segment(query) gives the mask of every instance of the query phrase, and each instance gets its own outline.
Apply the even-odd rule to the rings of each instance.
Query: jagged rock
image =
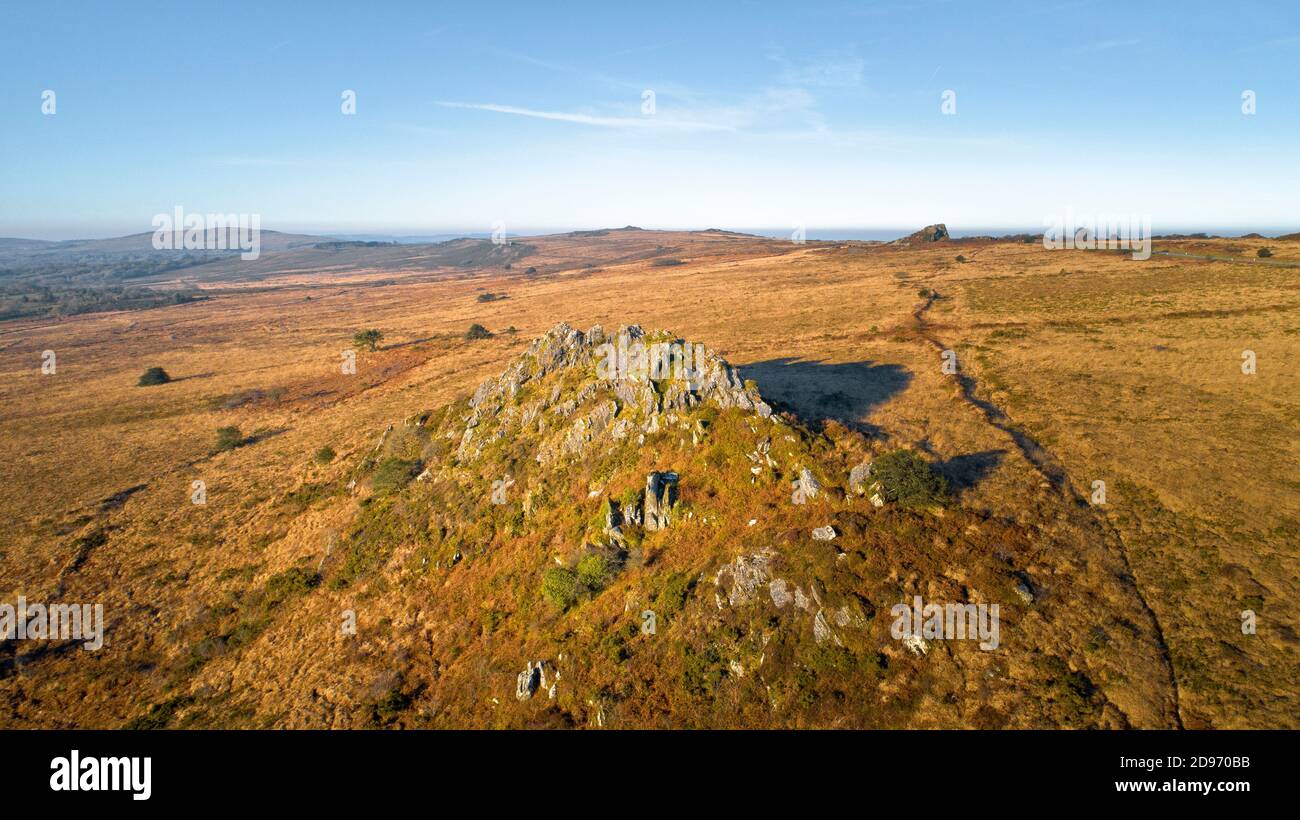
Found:
[[[879,508],[884,506],[885,502],[883,494],[883,488],[879,482],[873,482],[868,489],[871,494],[869,499],[873,506]]]
[[[656,472],[648,474],[644,495],[643,526],[648,532],[667,528],[671,521],[671,514],[677,500],[676,494],[677,474],[673,472]]]
[[[731,563],[724,565],[715,576],[714,580],[719,592],[719,607],[723,598],[733,606],[745,604],[754,599],[762,585],[766,584],[770,576],[771,561],[774,555],[771,551],[766,550],[749,556],[739,556]]]
[[[890,242],[891,245],[909,245],[950,239],[949,233],[944,223],[929,225],[903,238]]]
[[[815,614],[813,627],[814,631],[814,639],[819,644],[829,639],[837,643],[842,645],[839,639],[834,633],[827,622],[822,611],[820,610]]]
[[[812,530],[812,536],[814,540],[827,541],[833,540],[836,536],[836,531],[830,524],[822,527]]]
[[[794,589],[794,607],[807,611],[811,610],[812,602],[803,592],[797,585]]]
[[[787,583],[784,579],[773,579],[769,585],[769,592],[774,605],[778,608],[782,608],[793,600],[793,597],[789,591]]]
[[[842,627],[847,627],[862,628],[866,626],[866,619],[862,614],[852,609],[846,604],[835,611],[833,616],[836,625]]]
[[[851,491],[860,495],[867,493],[868,485],[873,469],[873,465],[871,461],[866,461],[856,466],[851,470],[849,478],[849,486]]]
[[[800,505],[804,504],[807,500],[815,498],[821,490],[821,485],[807,468],[803,468],[798,479],[791,484],[794,488],[791,499],[793,504]]]
[[[516,698],[521,701],[529,698],[541,687],[543,679],[543,664],[540,660],[535,663],[529,661],[525,670],[518,675],[516,689]]]
[[[1017,582],[1014,588],[1015,592],[1024,604],[1029,604],[1034,602],[1035,596],[1031,586],[1023,579]]]
[[[928,653],[929,643],[919,636],[914,634],[908,634],[902,637],[902,643],[917,656],[924,656]]]

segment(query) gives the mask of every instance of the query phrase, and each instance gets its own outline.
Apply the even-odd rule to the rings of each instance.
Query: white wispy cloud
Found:
[[[574,112],[545,111],[492,103],[477,103],[446,101],[436,101],[437,105],[448,108],[480,110],[504,114],[608,128],[644,130],[695,131],[724,131],[735,130],[732,126],[720,123],[666,116],[604,116]]]

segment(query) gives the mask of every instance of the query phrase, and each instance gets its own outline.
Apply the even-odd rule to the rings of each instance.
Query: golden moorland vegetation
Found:
[[[1296,725],[1300,384],[1300,241],[1161,240],[1147,262],[1109,251],[1052,251],[1020,241],[964,240],[906,246],[782,242],[719,232],[675,233],[621,230],[529,238],[518,253],[467,253],[457,265],[313,270],[309,256],[265,260],[251,279],[203,265],[206,300],[146,310],[0,323],[1,600],[102,602],[108,626],[104,649],[87,653],[71,642],[0,643],[3,727],[252,726],[1258,727]],[[609,439],[538,464],[536,454],[603,398],[594,389],[552,425],[513,427],[471,458],[461,446],[475,389],[517,362],[534,363],[560,322],[577,331],[635,325],[708,346],[777,411],[771,418],[740,408],[686,407],[644,438]],[[889,607],[912,597],[1001,603],[1002,641],[995,652],[952,641],[919,656],[889,636]],[[918,452],[952,486],[949,504],[878,507],[848,486],[851,467],[898,448]],[[678,473],[680,501],[666,530],[627,529],[620,549],[603,550],[608,511],[630,501],[652,470]],[[584,366],[541,375],[500,405],[509,419],[540,407],[544,418],[597,379]],[[737,577],[785,581],[816,604],[780,606],[736,592]],[[556,691],[515,699],[517,676],[539,659]],[[824,491],[792,505],[790,483],[807,467]],[[355,333],[382,330],[374,350],[352,348]],[[138,386],[148,367],[164,367],[169,383]],[[233,447],[217,448],[217,429],[238,427]],[[772,449],[756,474],[750,456],[765,439]],[[639,630],[645,608],[661,619],[653,636]],[[510,476],[505,503],[493,503],[493,481]],[[1257,614],[1257,634],[1242,632],[1243,610]],[[57,372],[41,373],[45,350],[56,353]],[[839,536],[827,543],[809,535],[826,524]],[[342,373],[345,350],[356,352],[356,374]],[[190,502],[196,480],[204,483],[206,504]],[[1243,373],[1243,350],[1255,353],[1255,373]],[[465,338],[476,322],[492,335]],[[354,612],[356,635],[339,628]]]

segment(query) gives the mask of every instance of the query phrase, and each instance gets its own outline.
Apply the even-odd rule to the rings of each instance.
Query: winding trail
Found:
[[[959,362],[955,377],[964,400],[980,412],[987,423],[1012,439],[1024,457],[1063,498],[1071,510],[1093,509],[1087,498],[1076,490],[1060,461],[1027,433],[1015,426],[1003,410],[995,404],[978,396],[976,379],[962,372]],[[1173,699],[1173,720],[1176,728],[1183,729],[1178,682],[1163,628],[1135,576],[1124,540],[1107,516],[1098,512],[1081,517],[1121,559],[1124,572],[1153,627],[1168,677]],[[940,353],[950,349],[935,334],[925,316],[939,296],[932,292],[912,314],[916,333]]]

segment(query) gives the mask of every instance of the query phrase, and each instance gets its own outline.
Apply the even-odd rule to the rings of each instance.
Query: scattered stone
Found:
[[[812,536],[814,540],[823,541],[830,541],[837,537],[836,531],[830,524],[819,528],[815,528],[812,532]]]
[[[917,656],[925,656],[928,652],[928,643],[918,635],[912,634],[907,634],[902,639],[902,643]]]

